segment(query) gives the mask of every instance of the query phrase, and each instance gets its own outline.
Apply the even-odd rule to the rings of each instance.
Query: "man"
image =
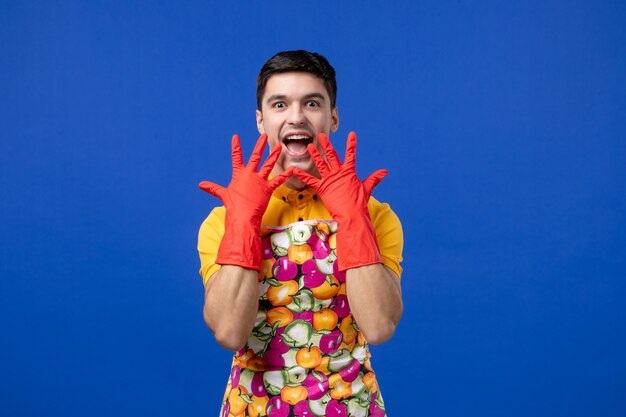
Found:
[[[227,189],[206,180],[199,185],[202,189],[221,199],[225,206],[214,209],[200,228],[198,246],[205,289],[204,319],[220,345],[236,352],[222,407],[222,416],[300,416],[385,415],[384,405],[369,359],[368,343],[380,344],[392,336],[401,316],[400,264],[403,241],[400,222],[388,206],[370,197],[371,191],[387,173],[382,169],[361,182],[355,172],[356,134],[349,134],[344,162],[339,159],[327,136],[336,131],[339,123],[334,69],[322,55],[300,50],[278,53],[264,64],[257,79],[257,126],[261,135],[248,163],[244,164],[238,136],[233,137],[233,177]],[[266,141],[270,148],[270,155],[261,166],[262,154]]]

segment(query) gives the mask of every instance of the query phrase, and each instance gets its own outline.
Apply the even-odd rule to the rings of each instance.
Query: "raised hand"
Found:
[[[337,242],[338,261],[340,270],[352,268],[381,262],[375,234],[368,211],[367,204],[373,188],[388,174],[387,170],[379,170],[370,175],[366,180],[360,181],[356,174],[356,136],[355,132],[350,132],[347,141],[345,158],[343,165],[325,133],[320,133],[318,137],[325,154],[327,162],[314,145],[309,144],[307,149],[320,173],[321,178],[319,179],[302,170],[294,168],[293,172],[302,182],[316,189],[329,212],[338,225]]]
[[[267,135],[261,135],[256,144],[247,166],[244,163],[239,138],[235,134],[232,139],[232,179],[227,188],[208,181],[202,181],[198,186],[203,190],[220,199],[226,208],[225,225],[225,232],[219,248],[216,263],[223,265],[236,265],[246,268],[259,270],[261,260],[260,229],[262,218],[274,190],[288,179],[292,175],[291,168],[270,180],[268,178],[281,152],[281,146],[275,147],[261,168],[257,172],[267,140]]]

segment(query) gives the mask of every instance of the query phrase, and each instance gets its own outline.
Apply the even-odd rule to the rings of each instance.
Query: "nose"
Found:
[[[305,124],[305,117],[302,106],[298,105],[292,105],[289,110],[287,121],[289,124],[299,126]]]

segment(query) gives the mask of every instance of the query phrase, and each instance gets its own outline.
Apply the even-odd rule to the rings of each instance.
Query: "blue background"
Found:
[[[0,1],[0,411],[5,416],[217,416],[232,356],[215,343],[202,318],[203,291],[195,246],[198,226],[218,201],[196,188],[201,179],[227,184],[230,176],[230,135],[240,133],[247,155],[258,135],[254,119],[256,74],[263,62],[279,50],[304,48],[325,54],[338,71],[340,130],[333,138],[342,153],[348,130],[359,134],[358,170],[362,178],[379,167],[391,170],[374,194],[391,205],[403,221],[405,234],[404,317],[392,341],[374,348],[374,360],[390,416],[626,416],[626,132],[626,4],[621,1],[457,1],[341,2],[106,2]]]

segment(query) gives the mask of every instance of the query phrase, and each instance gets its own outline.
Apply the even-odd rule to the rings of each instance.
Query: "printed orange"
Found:
[[[297,386],[293,387],[286,385],[281,390],[280,395],[282,401],[286,402],[291,405],[294,405],[301,401],[305,400],[307,397],[307,392],[305,386]]]
[[[266,314],[266,319],[269,325],[269,326],[273,327],[276,322],[279,322],[279,328],[285,327],[292,322],[294,318],[293,314],[290,310],[285,307],[277,307],[269,310]]]
[[[230,391],[229,397],[230,413],[236,416],[243,414],[245,409],[246,409],[247,405],[246,401],[242,397],[241,399],[241,394],[249,394],[245,387],[241,386],[237,386]]]
[[[269,401],[269,396],[259,397],[252,395],[251,398],[252,402],[247,406],[247,412],[250,417],[259,417],[267,415],[266,410],[267,405]]]
[[[311,288],[310,289],[314,296],[319,299],[324,300],[330,299],[339,293],[340,285],[339,281],[332,275],[328,275],[331,277],[331,284],[326,279],[323,284],[317,287]]]
[[[272,286],[267,290],[266,294],[269,301],[272,305],[277,306],[284,306],[289,304],[293,301],[293,297],[298,291],[299,287],[297,281],[289,280],[291,281],[282,282],[281,285],[276,287]]]
[[[299,350],[296,355],[296,362],[304,368],[311,369],[316,368],[321,363],[322,357],[321,351],[318,347],[312,346],[314,347],[304,347]]]
[[[336,328],[338,321],[338,317],[336,313],[332,309],[328,308],[324,308],[319,311],[314,313],[313,322],[313,326],[317,331],[326,330],[332,330]]]
[[[313,252],[310,246],[306,243],[301,245],[290,245],[288,249],[288,259],[292,262],[298,264],[302,264],[308,260],[313,258]]]

